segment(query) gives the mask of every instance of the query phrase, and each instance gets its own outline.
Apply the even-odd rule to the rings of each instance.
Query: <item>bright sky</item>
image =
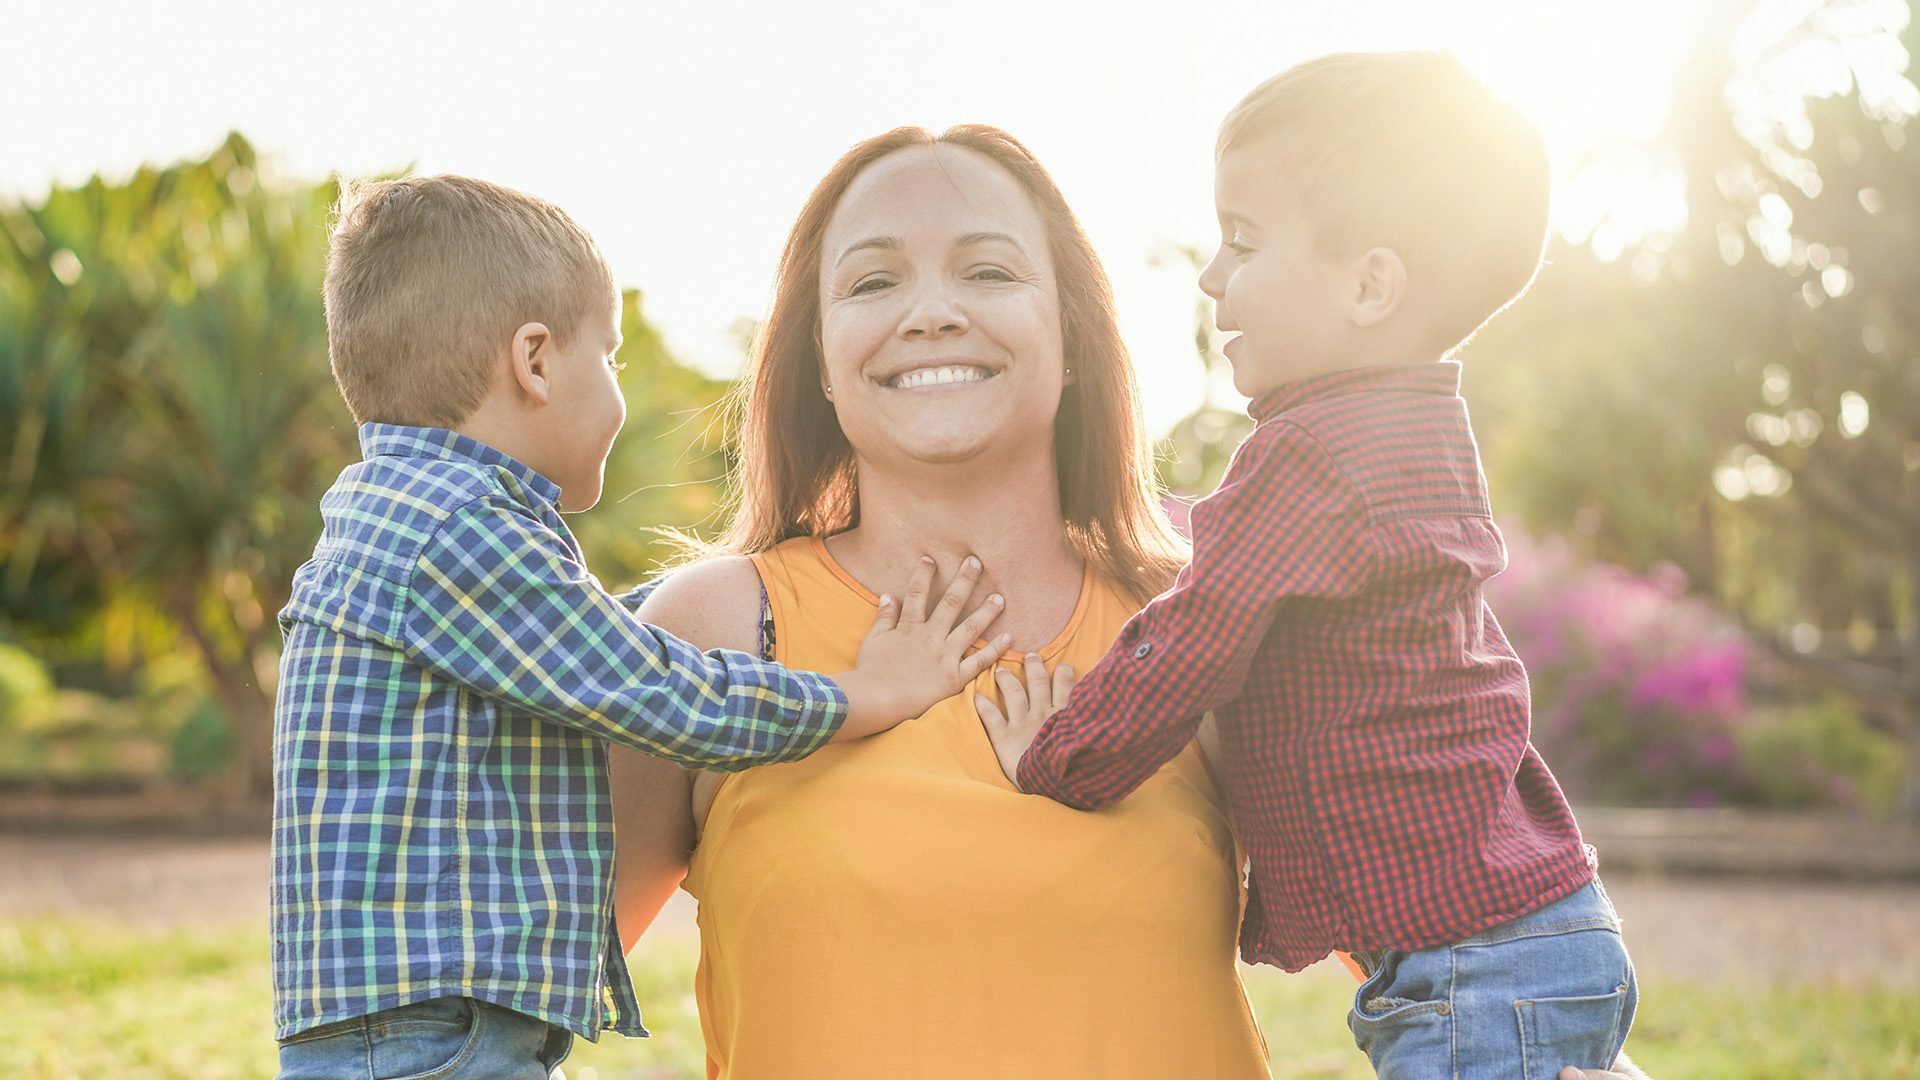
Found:
[[[8,5],[6,60],[0,64],[0,197],[38,198],[49,185],[205,153],[236,128],[293,175],[362,174],[402,168],[475,174],[556,200],[599,238],[624,284],[638,287],[677,355],[717,374],[737,373],[742,352],[732,327],[764,314],[779,250],[805,196],[835,158],[855,141],[900,124],[996,123],[1026,142],[1054,174],[1108,266],[1143,383],[1150,429],[1157,435],[1201,401],[1200,367],[1193,355],[1194,273],[1181,259],[1160,259],[1177,245],[1212,247],[1211,146],[1218,118],[1255,83],[1296,61],[1331,50],[1447,47],[1540,123],[1561,170],[1601,143],[1657,129],[1690,27],[1709,0],[1353,0],[1335,5],[1236,0],[1197,4],[983,0],[972,5],[706,1],[695,3],[413,3],[63,2]],[[1576,231],[1595,207],[1566,205],[1561,220]]]

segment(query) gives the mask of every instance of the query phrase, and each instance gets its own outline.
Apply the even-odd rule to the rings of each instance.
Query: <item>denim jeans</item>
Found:
[[[1554,1080],[1562,1067],[1609,1068],[1623,1046],[1637,1007],[1637,984],[1612,905],[1597,880],[1571,895],[1492,929],[1453,944],[1408,952],[1391,950],[1359,957],[1370,975],[1360,986],[1348,1019],[1357,1043],[1368,1055],[1380,1080]]]
[[[571,1049],[571,1033],[535,1018],[471,998],[443,996],[316,1028],[279,1042],[280,1080],[566,1080],[558,1066]]]

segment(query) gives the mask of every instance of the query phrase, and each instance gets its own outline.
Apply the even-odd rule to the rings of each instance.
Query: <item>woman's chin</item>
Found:
[[[996,445],[996,432],[982,430],[979,424],[972,424],[962,429],[949,429],[939,425],[917,424],[895,427],[879,440],[861,440],[855,443],[856,454],[862,459],[875,464],[889,462],[940,465],[962,463],[982,458]]]
[[[956,464],[977,460],[988,453],[993,441],[974,433],[944,437],[926,432],[901,448],[907,458],[920,463],[937,465]]]
[[[922,395],[903,394],[868,416],[866,437],[848,429],[857,453],[864,458],[909,461],[931,464],[963,462],[1014,451],[1031,453],[1035,447],[1051,444],[1054,417],[1045,410],[1033,408],[1022,409],[999,393],[976,392],[939,392]]]

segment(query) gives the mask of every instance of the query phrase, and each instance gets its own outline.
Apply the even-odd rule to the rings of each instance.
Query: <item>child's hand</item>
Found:
[[[1033,741],[1045,720],[1066,705],[1075,677],[1070,665],[1059,664],[1049,678],[1043,662],[1037,654],[1028,653],[1025,659],[1026,686],[1012,672],[1001,670],[995,673],[1006,707],[1005,716],[985,695],[975,694],[976,707],[1005,775],[1018,788],[1017,772],[1019,761]]]
[[[961,619],[980,575],[980,560],[968,555],[950,586],[930,611],[928,603],[935,570],[934,560],[924,557],[911,577],[904,603],[883,595],[876,621],[862,645],[855,670],[834,678],[849,698],[849,717],[835,737],[836,742],[884,731],[964,689],[976,677],[994,663],[1011,639],[1003,632],[979,650],[967,651],[1001,613],[1005,600],[996,593]]]

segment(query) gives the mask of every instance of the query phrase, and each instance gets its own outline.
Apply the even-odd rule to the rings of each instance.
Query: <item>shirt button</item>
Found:
[[[1152,644],[1144,641],[1133,650],[1133,657],[1136,659],[1144,659],[1152,652]]]

